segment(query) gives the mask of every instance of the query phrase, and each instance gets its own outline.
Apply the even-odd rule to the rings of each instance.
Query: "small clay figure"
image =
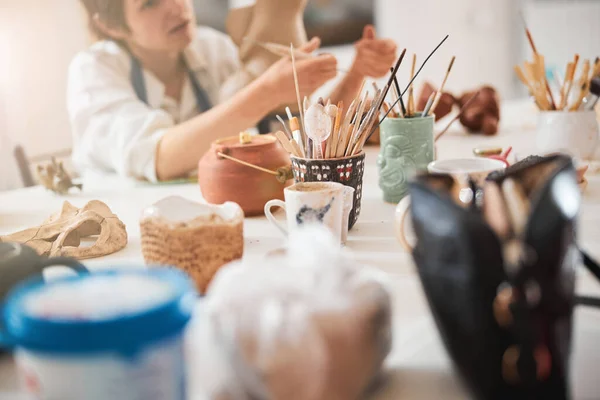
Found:
[[[71,177],[65,170],[62,162],[58,162],[53,156],[49,165],[37,165],[37,173],[40,183],[46,188],[58,194],[62,195],[67,194],[71,187],[75,187],[82,191],[82,184],[74,184]]]
[[[437,121],[449,114],[455,106],[461,109],[465,107],[460,117],[461,124],[471,133],[482,133],[486,135],[495,135],[498,131],[498,127],[500,119],[500,113],[499,98],[495,89],[490,86],[484,86],[476,90],[466,92],[460,96],[456,97],[449,93],[443,93],[439,104],[434,111]],[[420,94],[418,104],[418,109],[423,109],[430,95],[436,88],[430,84],[425,82]],[[466,103],[479,91],[478,97],[468,105]]]
[[[435,120],[437,121],[443,118],[447,115],[450,114],[457,100],[451,94],[447,93],[443,93],[441,97],[440,101],[435,109],[431,111],[435,116]],[[417,104],[417,110],[424,110],[428,100],[431,95],[436,89],[434,86],[427,82],[423,86],[420,93]]]
[[[498,126],[500,118],[500,109],[498,96],[495,89],[489,86],[485,86],[479,89],[479,96],[474,102],[465,109],[460,119],[461,124],[471,133],[476,133],[481,132],[486,135],[495,135],[498,131]],[[476,93],[474,91],[463,94],[458,100],[458,105],[462,108],[465,103]]]

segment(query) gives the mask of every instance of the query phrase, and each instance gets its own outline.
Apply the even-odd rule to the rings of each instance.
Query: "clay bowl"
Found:
[[[213,204],[221,204],[229,201],[239,204],[246,216],[264,215],[264,206],[269,200],[276,199],[284,200],[283,189],[292,184],[294,180],[290,179],[282,183],[273,175],[238,163],[222,157],[220,153],[272,171],[276,171],[281,168],[290,168],[291,163],[289,155],[281,146],[275,137],[270,135],[253,136],[250,142],[242,144],[239,137],[229,137],[214,142],[211,148],[199,162],[198,179],[202,194],[206,201]]]

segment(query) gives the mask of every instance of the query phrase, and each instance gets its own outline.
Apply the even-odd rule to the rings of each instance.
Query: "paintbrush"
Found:
[[[432,109],[435,110],[439,104],[441,100],[442,94],[446,84],[448,78],[451,71],[456,58],[457,57],[453,56],[450,62],[447,70],[441,85],[438,91],[437,92],[435,99],[432,106]],[[427,114],[423,115],[426,116]]]
[[[396,97],[396,100],[399,101],[399,110],[398,115],[403,118],[404,117],[406,113],[406,109],[401,95],[400,94],[401,90],[397,79],[397,76],[394,76],[393,79],[394,84],[393,89],[393,91]],[[393,75],[394,71],[393,66],[390,70]]]
[[[282,125],[285,132],[289,139],[292,139],[292,135],[284,121],[279,115],[276,115],[276,117]]]
[[[299,87],[297,71],[295,61],[294,48],[293,44],[290,44],[290,51],[292,62],[294,80],[297,99],[300,116],[300,119],[302,130],[303,139],[306,140],[305,135],[306,137],[306,132],[304,122],[304,113],[302,108],[300,92]]]
[[[388,94],[394,78],[398,72],[400,66],[406,53],[407,49],[405,48],[402,52],[397,61],[395,65],[394,70],[391,75],[388,81],[383,90],[384,96],[383,94],[383,99],[385,99],[386,98]],[[379,105],[378,103],[376,108],[380,109],[384,100],[382,100]],[[392,105],[392,109],[395,106],[400,99],[399,99]]]
[[[589,107],[589,110],[594,110],[594,109],[598,102],[600,98],[600,76],[599,76],[592,78],[590,85],[590,91],[593,95],[590,99],[591,107]],[[595,101],[594,99],[595,96]]]
[[[573,105],[569,110],[572,111],[577,111],[581,105],[583,99],[587,96],[587,92],[589,88],[589,81],[588,77],[590,68],[590,64],[589,60],[585,60],[583,65],[580,79],[578,83],[581,89],[576,101]]]
[[[354,124],[354,128],[349,136],[350,138],[348,142],[348,146],[345,150],[344,156],[350,156],[351,147],[356,139],[356,135],[360,127],[361,121],[366,104],[369,92],[367,90],[360,103],[356,116]]]
[[[448,39],[449,35],[446,35],[444,39],[440,42],[428,56],[422,64],[419,69],[409,83],[407,87],[403,93],[400,93],[402,97],[406,91],[419,74],[424,67],[428,61],[442,45]],[[375,124],[368,136],[366,142],[370,138],[385,119],[388,116],[392,109],[397,103],[393,103],[391,106],[389,112],[385,113],[381,120],[379,120],[377,124]]]
[[[436,135],[434,139],[434,143],[438,141],[450,128],[463,114],[464,112],[471,103],[479,96],[480,92],[481,91],[477,91],[463,106],[460,111],[447,125],[441,132]]]
[[[532,36],[530,30],[528,29],[524,15],[520,11],[520,13],[527,37],[531,47],[534,55],[539,55]],[[549,94],[551,109],[557,110],[557,108],[549,83],[544,73],[543,79],[548,96]]]
[[[408,101],[407,116],[410,117],[414,116],[415,111],[414,94],[414,86],[411,82],[411,84],[409,87]],[[413,53],[413,55],[410,73],[411,78],[415,77],[416,62],[417,58],[416,54]]]
[[[336,158],[337,150],[339,143],[339,135],[343,116],[344,106],[343,101],[340,101],[337,106],[337,111],[334,123],[334,127],[332,137],[333,137],[332,141],[331,150],[329,154],[329,158]]]
[[[568,84],[566,84],[565,96],[561,105],[562,109],[566,108],[571,90],[574,82],[575,75],[580,57],[578,53],[574,57],[573,66],[571,70],[571,73],[568,80]]]
[[[427,117],[429,113],[433,108],[434,99],[436,98],[437,94],[438,93],[434,91],[430,96],[423,111],[422,115],[423,117]]]
[[[335,158],[339,158],[343,156],[345,149],[342,144],[346,141],[346,137],[355,111],[358,105],[358,101],[355,99],[350,105],[344,118],[338,133],[338,141]]]

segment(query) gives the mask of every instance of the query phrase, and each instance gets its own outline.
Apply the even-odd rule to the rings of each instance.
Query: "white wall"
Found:
[[[517,59],[519,42],[515,30],[518,0],[378,0],[376,18],[381,35],[394,38],[401,48],[407,47],[407,55],[417,54],[418,66],[447,33],[451,36],[431,59],[420,76],[420,83],[426,78],[436,85],[440,84],[452,55],[456,55],[457,59],[447,85],[447,90],[459,92],[483,84],[490,84],[496,87],[504,98],[514,97],[516,81],[511,68]],[[408,80],[410,62],[405,62],[400,74],[401,80]]]
[[[0,47],[2,58],[0,69],[0,106],[4,105],[5,128],[13,142],[22,144],[30,156],[61,150],[70,146],[70,130],[65,105],[65,94],[67,67],[73,55],[79,50],[85,48],[88,39],[86,27],[81,15],[78,0],[1,0],[0,35]]]

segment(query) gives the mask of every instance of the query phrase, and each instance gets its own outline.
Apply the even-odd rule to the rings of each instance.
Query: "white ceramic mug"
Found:
[[[573,112],[553,111],[547,111],[539,113],[537,127],[536,140],[538,151],[543,154],[557,152],[565,152],[575,157],[586,159],[591,159],[595,152],[598,143],[600,131],[595,111],[577,111]]]
[[[280,200],[272,200],[266,203],[264,210],[266,218],[286,236],[289,232],[305,224],[314,223],[324,224],[342,244],[347,236],[348,219],[352,206],[354,189],[339,183],[329,182],[306,182],[295,184],[284,189],[285,202]],[[280,207],[286,211],[287,229],[274,216],[270,210],[274,207]]]
[[[451,159],[435,161],[428,165],[428,172],[435,173],[448,174],[467,183],[467,178],[473,179],[478,185],[482,185],[487,176],[492,172],[505,169],[506,167],[502,161],[486,158],[467,158],[463,159]],[[414,248],[416,241],[410,218],[408,218],[410,206],[410,197],[407,196],[399,202],[396,208],[394,228],[397,239],[406,251],[410,251]],[[473,192],[466,186],[463,188],[457,196],[464,202],[470,201]]]

